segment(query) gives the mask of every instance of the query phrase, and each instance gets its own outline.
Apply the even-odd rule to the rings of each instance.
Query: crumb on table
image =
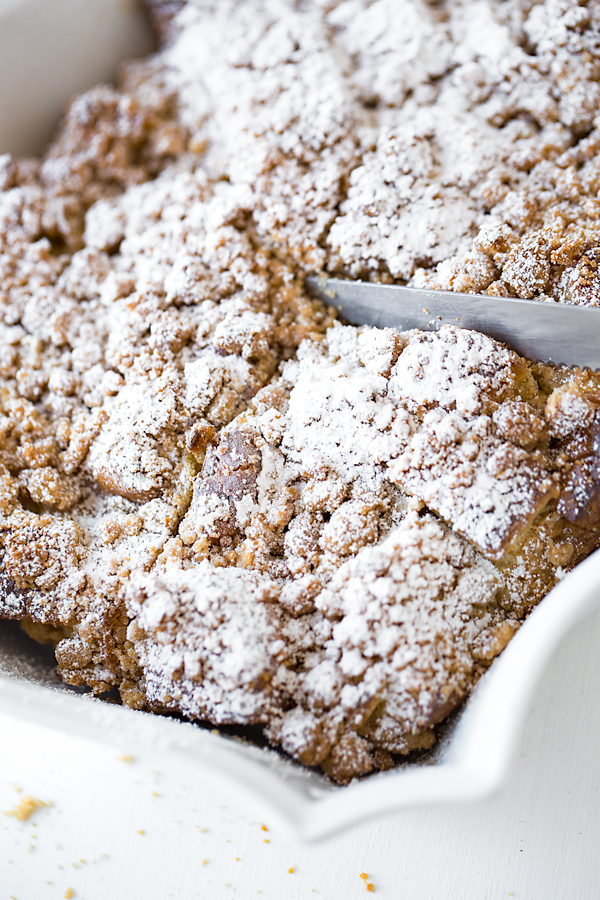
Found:
[[[33,813],[39,809],[50,806],[52,804],[37,799],[30,795],[26,795],[15,805],[14,809],[5,811],[5,815],[13,816],[19,821],[23,821],[28,820]]]

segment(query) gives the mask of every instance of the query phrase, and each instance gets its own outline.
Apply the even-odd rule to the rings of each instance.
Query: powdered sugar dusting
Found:
[[[164,33],[161,53],[124,66],[117,87],[98,87],[71,102],[55,140],[39,161],[0,157],[0,613],[21,620],[33,636],[54,643],[61,677],[100,692],[116,687],[130,707],[177,711],[193,719],[261,725],[271,743],[342,782],[393,763],[392,754],[430,747],[436,725],[470,690],[539,598],[597,543],[600,524],[600,388],[595,374],[530,364],[483,335],[447,328],[433,335],[347,327],[303,291],[304,274],[316,269],[357,277],[598,306],[597,215],[600,3],[569,0],[447,0],[439,5],[416,0],[261,0],[251,6],[239,0],[147,0]]]

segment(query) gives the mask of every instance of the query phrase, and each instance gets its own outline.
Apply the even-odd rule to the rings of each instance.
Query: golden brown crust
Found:
[[[447,328],[435,335],[333,326],[333,314],[303,291],[303,274],[315,269],[377,280],[589,305],[598,305],[598,10],[569,0],[480,4],[477,21],[461,0],[441,6],[416,0],[334,0],[324,3],[148,0],[165,48],[155,57],[125,65],[116,87],[98,86],[70,103],[57,137],[41,160],[0,159],[0,615],[23,620],[31,635],[54,643],[62,678],[100,693],[118,686],[125,704],[220,722],[261,724],[272,744],[343,783],[433,744],[436,724],[467,695],[537,601],[598,543],[600,524],[600,383],[596,374],[529,363],[483,335]]]
[[[166,42],[173,33],[173,20],[185,5],[185,0],[144,0],[144,5],[148,12],[152,24],[161,42]]]

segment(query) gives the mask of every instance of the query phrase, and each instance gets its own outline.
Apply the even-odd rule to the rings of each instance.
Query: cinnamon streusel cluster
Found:
[[[600,3],[569,0],[449,0],[437,4],[420,0],[261,0],[147,0],[164,42],[156,56],[125,65],[117,87],[100,86],[72,101],[52,145],[40,160],[0,157],[0,616],[19,620],[34,638],[54,644],[61,677],[101,693],[117,688],[125,704],[218,724],[261,725],[268,742],[340,782],[394,764],[394,756],[432,746],[436,725],[462,701],[541,597],[600,541],[600,376],[526,361],[485,335],[449,327],[429,334],[347,326],[303,288],[307,272],[599,306]]]

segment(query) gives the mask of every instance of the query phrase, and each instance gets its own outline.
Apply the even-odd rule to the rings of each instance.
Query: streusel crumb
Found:
[[[0,616],[20,620],[32,638],[53,644],[61,677],[100,693],[118,688],[124,704],[222,725],[259,725],[270,744],[341,783],[394,764],[397,755],[432,747],[437,725],[463,700],[542,596],[600,542],[600,376],[529,362],[485,335],[450,327],[430,334],[345,326],[303,287],[308,272],[563,303],[599,306],[600,2],[568,0],[444,0],[218,1],[146,0],[163,43],[157,55],[124,65],[116,86],[100,86],[72,100],[54,141],[40,160],[0,156]]]

